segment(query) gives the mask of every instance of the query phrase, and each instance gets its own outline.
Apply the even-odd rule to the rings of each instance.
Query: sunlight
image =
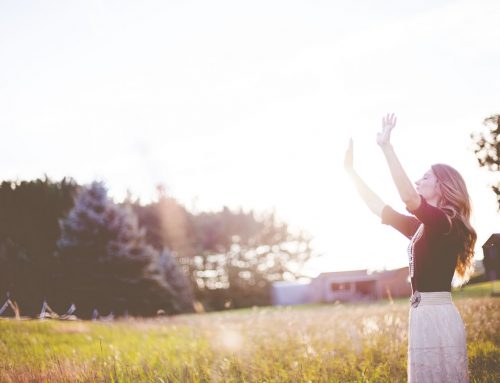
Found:
[[[227,351],[232,352],[236,352],[242,349],[244,344],[244,339],[238,331],[229,328],[225,328],[218,333],[217,339],[220,344],[221,348]]]

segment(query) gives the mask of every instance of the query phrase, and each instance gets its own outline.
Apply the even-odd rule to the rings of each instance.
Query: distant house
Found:
[[[488,280],[497,280],[500,276],[500,233],[493,233],[486,242],[482,245],[484,257],[483,259],[483,263],[486,275]]]
[[[305,303],[345,301],[354,301],[373,300],[385,298],[408,297],[412,294],[408,276],[408,267],[403,268],[370,273],[366,270],[358,270],[338,272],[332,272],[322,273],[308,284],[300,284],[289,282],[280,282],[273,284],[273,304],[278,305],[285,305]]]
[[[311,293],[314,301],[321,302],[348,301],[357,300],[369,300],[380,299],[386,297],[399,297],[411,295],[411,288],[408,277],[408,268],[404,267],[399,269],[370,273],[366,270],[360,270],[341,272],[330,272],[321,274],[311,282]]]

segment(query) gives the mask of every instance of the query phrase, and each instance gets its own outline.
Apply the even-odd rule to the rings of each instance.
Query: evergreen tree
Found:
[[[57,240],[60,235],[60,230],[58,220],[66,215],[73,205],[73,196],[77,188],[76,183],[70,179],[64,179],[59,182],[54,182],[47,178],[30,181],[3,181],[0,186],[0,300],[9,292],[12,299],[18,303],[22,316],[33,316],[39,313],[44,299],[48,300],[53,308],[61,311],[67,309],[66,303],[62,302],[59,295],[60,289],[55,283],[54,274],[57,267],[54,256]]]
[[[185,311],[193,311],[193,287],[195,283],[192,264],[194,257],[199,251],[201,247],[197,240],[186,209],[173,198],[166,195],[164,186],[158,186],[158,200],[145,206],[135,202],[130,204],[139,220],[140,226],[146,228],[146,241],[160,252],[160,267],[164,272],[165,279],[174,286],[179,285],[177,292],[180,306]],[[173,277],[174,281],[170,282]]]
[[[106,189],[102,183],[94,182],[87,188],[82,188],[75,201],[75,206],[61,223],[62,236],[58,243],[61,262],[61,277],[67,284],[65,291],[69,300],[76,304],[78,316],[89,317],[94,308],[105,314],[112,310],[116,314],[151,315],[160,309],[170,312],[174,310],[174,293],[161,274],[157,266],[158,253],[144,241],[144,231],[139,229],[136,217],[126,206],[117,206],[108,198]]]
[[[164,249],[160,254],[158,258],[158,267],[162,273],[164,278],[170,286],[175,295],[175,306],[178,311],[185,312],[193,312],[193,293],[190,281],[179,266],[171,252],[166,249]]]

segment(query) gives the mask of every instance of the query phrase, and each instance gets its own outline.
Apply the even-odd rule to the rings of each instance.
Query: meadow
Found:
[[[0,382],[270,382],[402,382],[406,380],[408,303],[405,299],[392,302],[384,301],[373,303],[308,305],[289,307],[266,307],[210,313],[146,319],[135,318],[110,322],[35,320],[26,321],[0,320]],[[466,324],[470,376],[472,382],[500,382],[500,299],[488,296],[492,285],[484,284],[454,292],[454,301]]]

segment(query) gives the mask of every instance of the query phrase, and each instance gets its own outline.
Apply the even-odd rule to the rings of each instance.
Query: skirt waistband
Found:
[[[451,292],[446,291],[440,292],[423,292],[415,291],[412,296],[410,300],[413,307],[424,305],[433,305],[452,304],[452,297]]]

